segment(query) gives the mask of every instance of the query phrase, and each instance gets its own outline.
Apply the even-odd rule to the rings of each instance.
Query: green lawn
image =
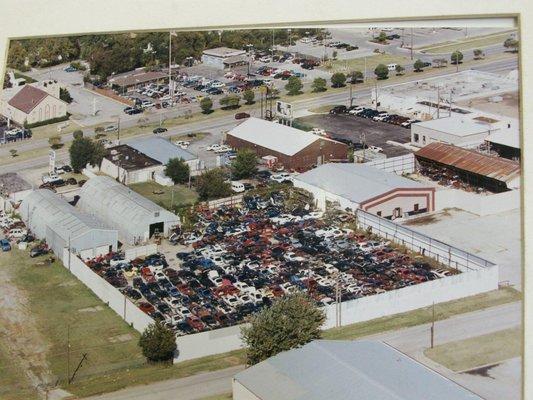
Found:
[[[355,58],[357,59],[341,60],[332,60],[323,67],[321,68],[331,72],[342,72],[359,71],[364,72],[365,66],[365,58]],[[395,63],[401,65],[403,65],[410,62],[409,58],[404,56],[387,54],[377,54],[366,57],[366,67],[367,71],[374,71],[374,70],[378,64],[386,64],[384,65]],[[389,77],[395,75],[395,73],[389,73]]]
[[[232,400],[233,397],[232,394],[224,394],[222,395],[212,396],[202,399],[203,400]]]
[[[155,182],[149,181],[130,185],[131,189],[165,208],[170,210],[172,206],[176,206],[194,203],[198,197],[197,193],[193,190],[183,185],[167,186],[162,186]]]
[[[464,39],[454,42],[450,42],[422,47],[417,49],[429,54],[448,53],[457,50],[462,51],[471,50],[479,48],[482,49],[489,46],[503,43],[510,36],[509,31],[505,33],[501,33],[477,37]]]
[[[9,355],[7,351],[0,341],[0,399],[5,400],[36,400],[39,398],[36,392],[31,385],[23,371],[21,366],[14,360]]]
[[[479,367],[491,365],[516,357],[520,356],[522,352],[522,328],[515,328],[500,331],[459,341],[444,344],[436,346],[432,349],[428,349],[424,352],[427,357],[451,370],[456,372],[463,371],[467,371]]]

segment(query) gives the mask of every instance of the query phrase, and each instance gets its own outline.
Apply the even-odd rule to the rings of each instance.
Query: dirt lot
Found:
[[[304,124],[321,128],[331,134],[332,138],[340,138],[349,139],[355,142],[359,142],[361,133],[366,133],[366,144],[382,147],[387,157],[393,157],[408,154],[409,151],[401,147],[388,144],[387,141],[393,141],[405,143],[410,141],[410,130],[405,128],[390,124],[381,122],[377,122],[364,118],[341,114],[333,115],[325,114],[302,117],[298,120]]]
[[[500,95],[503,99],[502,101],[497,103],[488,101],[492,97],[483,97],[465,101],[458,103],[459,106],[465,106],[495,114],[499,114],[514,118],[519,118],[519,96],[518,92],[510,92]]]

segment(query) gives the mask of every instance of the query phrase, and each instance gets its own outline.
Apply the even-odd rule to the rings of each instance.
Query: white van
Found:
[[[234,192],[239,193],[244,192],[245,190],[243,183],[236,181],[232,181],[231,184],[231,188]]]
[[[399,64],[393,63],[395,64],[388,64],[387,67],[389,71],[395,71],[398,65]]]
[[[8,236],[16,239],[21,238],[26,235],[28,233],[26,229],[17,228],[13,228],[8,232]]]

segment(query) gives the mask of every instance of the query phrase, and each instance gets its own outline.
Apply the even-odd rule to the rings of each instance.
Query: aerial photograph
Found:
[[[434,26],[401,27],[383,24],[225,30],[129,32],[10,40],[0,96],[0,400],[503,400],[521,399],[522,345],[521,168],[519,65],[520,36],[517,28]]]

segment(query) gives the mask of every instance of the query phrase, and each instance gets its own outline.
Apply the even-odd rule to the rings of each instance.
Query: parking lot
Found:
[[[365,137],[365,143],[369,146],[381,147],[388,158],[411,153],[406,149],[386,142],[391,141],[402,143],[406,143],[410,141],[410,130],[399,126],[346,114],[321,114],[304,117],[297,120],[303,124],[324,129],[333,139],[347,139],[359,144],[363,134]]]
[[[263,195],[247,196],[240,207],[223,207],[217,210],[199,209],[197,222],[190,231],[180,233],[179,244],[174,249],[176,257],[166,257],[162,254],[155,254],[128,262],[124,261],[121,254],[114,254],[89,261],[87,265],[133,300],[142,310],[156,319],[163,321],[179,335],[215,329],[240,323],[249,315],[270,304],[275,298],[299,291],[308,292],[320,306],[331,304],[338,298],[345,301],[392,290],[458,273],[441,267],[436,261],[408,254],[387,241],[356,230],[352,215],[336,213],[326,215],[311,209],[309,195],[286,186],[266,188]]]

